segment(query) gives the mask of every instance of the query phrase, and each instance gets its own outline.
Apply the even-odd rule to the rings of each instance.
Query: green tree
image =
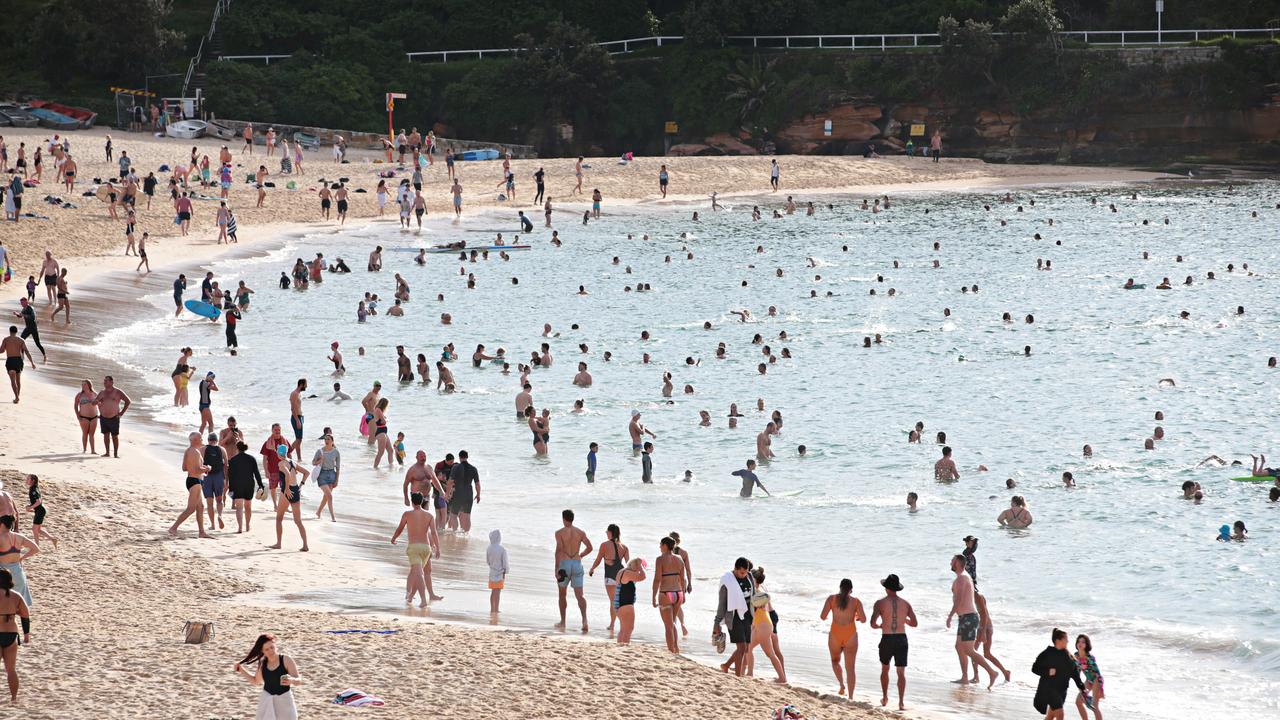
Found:
[[[967,20],[962,24],[952,17],[939,18],[937,31],[940,36],[943,68],[956,79],[969,80],[980,77],[991,89],[999,86],[993,74],[993,67],[999,52],[990,23]]]
[[[540,127],[546,139],[554,144],[555,128],[562,123],[576,121],[575,136],[589,135],[592,124],[603,116],[605,99],[616,81],[617,77],[612,58],[604,49],[595,44],[593,36],[586,30],[570,23],[557,21],[550,24],[544,37],[539,40],[528,34],[520,36],[519,43],[522,49],[513,68],[513,78],[515,86],[541,96]]]
[[[1056,53],[1061,51],[1061,42],[1058,34],[1062,31],[1062,22],[1058,17],[1052,0],[1018,0],[1006,12],[1000,21],[1000,26],[1009,44],[1015,47],[1021,46],[1030,49],[1050,49]]]
[[[750,132],[755,133],[754,121],[759,115],[777,79],[774,68],[777,62],[776,57],[762,63],[760,56],[757,54],[752,56],[750,63],[740,57],[735,64],[734,70],[725,77],[732,89],[725,95],[725,101],[737,106],[737,118],[740,125]]]

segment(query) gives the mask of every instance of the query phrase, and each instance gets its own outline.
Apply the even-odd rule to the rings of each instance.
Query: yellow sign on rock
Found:
[[[915,137],[923,137],[925,134],[925,125],[920,123],[913,123],[910,127],[910,136]]]

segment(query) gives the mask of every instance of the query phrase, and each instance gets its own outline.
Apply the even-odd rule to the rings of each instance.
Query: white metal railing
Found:
[[[221,14],[229,8],[231,0],[217,0],[214,8],[209,30],[201,39],[196,53],[189,62],[182,88],[182,97],[186,97],[191,80],[203,59],[203,52],[206,41],[212,41]]]
[[[935,48],[941,46],[941,37],[935,32],[909,34],[793,35],[759,35],[727,36],[727,45],[769,49],[884,50],[908,48]],[[1235,39],[1276,39],[1280,32],[1280,28],[1239,28],[1235,29],[1063,31],[1058,35],[1065,39],[1078,39],[1087,44],[1097,46],[1176,46],[1198,41],[1229,37]],[[451,59],[481,59],[488,57],[509,56],[519,52],[524,48],[488,48],[480,49],[406,52],[408,60],[429,60],[447,62]],[[629,54],[638,50],[682,43],[684,36],[653,36],[596,43],[613,55]],[[287,54],[266,55],[223,55],[218,60],[270,61],[289,58]],[[998,32],[993,36],[1006,35]]]
[[[256,61],[264,61],[264,63],[269,65],[270,61],[275,60],[280,60],[288,58],[292,56],[288,54],[266,54],[262,55],[219,55],[218,61],[233,60]]]

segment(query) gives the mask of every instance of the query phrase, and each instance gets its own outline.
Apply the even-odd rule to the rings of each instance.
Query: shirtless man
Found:
[[[951,587],[954,602],[946,620],[946,627],[950,629],[953,616],[958,616],[958,626],[955,647],[961,667],[961,677],[952,683],[969,684],[968,668],[970,662],[986,670],[989,675],[988,689],[994,685],[998,673],[974,650],[980,623],[980,616],[977,610],[974,598],[975,591],[973,581],[967,573],[964,555],[954,555],[949,566],[956,577]]]
[[[634,454],[639,453],[643,448],[643,442],[642,437],[645,433],[656,440],[656,435],[645,427],[640,423],[641,411],[634,408],[631,412],[631,417],[628,429],[631,441],[631,446]]]
[[[942,457],[935,464],[934,470],[935,474],[935,480],[939,482],[953,482],[958,480],[960,476],[955,463],[951,456],[952,454],[952,448],[948,446],[944,446],[942,450]]]
[[[53,257],[51,251],[46,251],[44,260],[42,261],[41,271],[46,289],[48,302],[51,306],[55,301],[55,289],[60,271],[60,267],[57,261]]]
[[[891,659],[896,667],[899,710],[905,710],[904,697],[906,683],[905,675],[908,659],[908,639],[905,631],[906,627],[916,627],[918,623],[911,604],[897,595],[903,588],[897,575],[893,573],[880,582],[885,589],[886,595],[874,603],[869,626],[882,629],[882,636],[878,649],[882,668],[880,678],[882,693],[881,705],[886,706],[888,702],[889,664]]]
[[[563,527],[556,531],[555,568],[554,574],[558,585],[560,620],[556,628],[562,630],[566,628],[567,590],[572,585],[582,619],[582,632],[588,632],[587,611],[587,603],[583,592],[584,574],[581,558],[592,553],[593,546],[586,533],[573,525],[574,513],[570,508],[562,512]]]
[[[372,412],[374,407],[380,398],[381,382],[375,381],[370,391],[362,398],[361,403],[364,410],[366,422],[372,419]],[[367,433],[367,444],[372,446],[374,439],[374,433],[371,428]]]
[[[24,366],[23,359],[24,355],[34,369],[36,366],[24,340],[18,336],[17,326],[10,326],[8,336],[0,342],[0,346],[4,350],[6,358],[6,369],[14,396],[13,404],[19,403],[21,388],[20,376]]]
[[[522,391],[518,393],[515,399],[515,407],[517,419],[521,421],[525,421],[525,409],[532,406],[531,388],[531,384],[526,382],[522,387]]]
[[[111,446],[114,439],[115,457],[118,458],[118,440],[120,420],[131,404],[131,399],[122,391],[114,386],[114,378],[109,375],[104,378],[104,389],[98,393],[95,400],[99,410],[100,426],[103,437],[104,451],[103,457],[111,456]]]
[[[296,454],[298,461],[302,462],[302,450],[301,446],[304,432],[304,418],[301,406],[302,394],[307,388],[307,382],[306,378],[300,378],[297,382],[295,389],[289,394],[290,414],[290,422],[296,439],[290,446],[290,452]]]
[[[405,505],[410,506],[410,494],[420,494],[426,497],[430,497],[430,491],[433,487],[439,496],[443,496],[445,492],[436,474],[431,466],[427,465],[427,456],[424,450],[419,449],[416,454],[416,462],[407,469],[405,476],[402,491]]]
[[[440,558],[439,541],[435,521],[432,515],[423,508],[426,502],[423,494],[416,492],[410,497],[411,509],[403,513],[399,524],[391,538],[391,544],[395,545],[401,533],[407,529],[408,535],[407,555],[410,563],[407,580],[406,604],[412,603],[415,594],[421,596],[420,607],[426,607],[430,601],[442,600],[443,596],[434,595],[429,569],[432,556]],[[419,460],[425,460],[425,454],[419,451]]]
[[[1001,512],[996,521],[1003,527],[1014,529],[1023,529],[1029,527],[1033,521],[1032,515],[1026,508],[1024,496],[1012,496],[1009,508]]]
[[[771,449],[771,435],[777,433],[777,425],[773,422],[769,422],[764,430],[758,434],[756,439],[757,453],[757,458],[761,460],[769,460],[775,456]]]
[[[593,381],[592,377],[588,371],[586,362],[578,362],[578,372],[573,379],[573,385],[585,388],[591,387]]]
[[[203,527],[202,506],[202,480],[209,470],[208,466],[203,464],[202,439],[200,433],[193,432],[189,434],[189,445],[184,453],[181,465],[186,474],[186,487],[188,495],[187,506],[167,531],[171,537],[176,538],[178,529],[191,515],[195,515],[198,528],[198,535],[202,538],[211,538]]]

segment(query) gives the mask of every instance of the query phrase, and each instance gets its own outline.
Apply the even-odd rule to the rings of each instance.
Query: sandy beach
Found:
[[[0,475],[8,492],[23,498],[22,473],[38,473],[50,515],[46,528],[62,541],[59,550],[45,549],[26,566],[34,597],[32,644],[19,652],[22,716],[34,718],[251,718],[258,692],[230,670],[260,632],[275,632],[309,684],[296,691],[302,717],[340,717],[351,711],[329,704],[337,691],[356,687],[388,701],[379,717],[408,718],[428,713],[499,718],[764,718],[776,707],[792,702],[813,719],[881,717],[880,710],[758,680],[732,677],[645,644],[626,647],[525,633],[296,608],[253,601],[258,591],[301,592],[318,584],[358,589],[383,577],[368,566],[340,562],[326,549],[341,541],[340,526],[310,522],[312,553],[264,551],[275,530],[262,502],[251,532],[237,537],[228,529],[213,540],[167,540],[164,530],[181,508],[179,450],[169,435],[127,415],[120,460],[87,457],[73,450],[79,432],[68,410],[77,374],[98,378],[110,365],[87,362],[82,354],[59,352],[59,345],[91,337],[100,327],[82,322],[113,313],[91,288],[112,273],[132,271],[137,259],[123,257],[123,223],[108,218],[105,205],[93,198],[69,197],[54,188],[48,166],[45,185],[26,191],[24,209],[51,219],[0,225],[15,281],[0,291],[6,309],[15,308],[22,280],[37,272],[40,254],[48,248],[71,272],[73,298],[88,305],[69,332],[41,318],[41,329],[54,366],[24,373],[23,402],[0,413]],[[214,245],[214,203],[198,202],[190,237],[178,239],[162,181],[150,213],[139,204],[139,231],[151,231],[152,283],[169,283],[179,270],[190,276],[223,253],[272,249],[284,233],[337,228],[336,222],[319,222],[314,183],[345,177],[368,193],[353,195],[349,224],[373,218],[378,152],[350,150],[351,164],[337,166],[326,148],[308,155],[299,190],[269,190],[265,208],[253,209],[255,191],[245,183],[234,184],[230,199],[240,224],[240,246]],[[1154,178],[1150,173],[1056,166],[987,165],[978,161],[783,157],[781,204],[789,193],[802,202],[818,194],[1088,182],[1094,185]],[[667,202],[763,194],[768,188],[768,159],[748,158],[642,158],[623,168],[610,158],[593,158],[584,183],[587,197],[571,199],[573,159],[514,161],[520,201],[510,204],[513,214],[533,193],[532,172],[543,166],[555,205],[581,213],[595,187],[610,201],[656,202],[658,166],[666,162],[673,178]],[[184,141],[113,132],[116,151],[127,150],[139,174],[183,160],[193,144],[217,162],[217,140]],[[495,206],[501,163],[459,164],[467,207]],[[72,149],[85,179],[117,175],[102,154],[103,130],[71,134]],[[425,174],[430,212],[450,212],[444,163],[439,159]],[[203,646],[182,644],[182,627],[187,619],[216,623],[216,636]],[[49,132],[4,128],[11,158],[20,140],[32,146]],[[279,158],[241,155],[233,143],[239,180],[260,161],[276,172]],[[48,193],[81,206],[65,210],[39,201]],[[328,634],[332,630],[394,630],[394,634]]]
[[[558,210],[580,213],[590,205],[590,191],[599,188],[606,208],[615,201],[657,202],[659,166],[666,164],[671,175],[668,202],[705,201],[713,190],[723,198],[768,193],[769,161],[764,157],[641,157],[624,167],[614,158],[587,158],[582,195],[573,196],[575,160],[564,158],[511,161],[517,181],[516,201],[498,201],[502,172],[500,161],[455,164],[464,189],[464,208],[504,206],[512,209],[511,229],[518,229],[514,211],[523,209],[537,222],[543,213],[528,202],[534,195],[533,172],[545,168],[547,193]],[[952,189],[1004,185],[1126,182],[1156,178],[1157,174],[1119,169],[1045,165],[994,165],[964,158],[947,158],[936,164],[922,158],[798,157],[782,157],[782,185],[774,203],[780,205],[792,193],[800,203],[808,196],[833,193],[880,193],[914,189]],[[279,151],[268,160],[265,146],[255,145],[253,155],[241,154],[242,141],[228,143],[236,164],[228,205],[236,214],[242,242],[271,236],[263,223],[304,222],[314,227],[337,226],[337,221],[321,222],[317,194],[319,181],[349,178],[352,191],[348,222],[379,215],[374,192],[380,171],[391,169],[382,153],[350,148],[347,164],[335,165],[329,147],[306,152],[302,176],[278,175]],[[46,248],[59,258],[114,255],[125,251],[123,210],[119,222],[109,219],[105,202],[79,194],[90,189],[93,178],[117,178],[118,164],[105,160],[105,130],[97,129],[71,133],[71,153],[80,168],[75,196],[69,196],[55,181],[51,159],[46,161],[44,183],[25,192],[23,210],[50,218],[21,222],[19,232],[7,225],[0,227],[0,238],[9,249],[15,273],[37,263]],[[192,147],[209,156],[215,173],[222,141],[210,137],[189,141],[144,134],[113,132],[114,157],[126,150],[140,179],[161,166],[185,163]],[[180,255],[167,238],[178,235],[166,190],[169,174],[155,172],[160,182],[150,211],[145,210],[145,196],[139,199],[137,233],[150,232],[153,241],[148,249],[155,266]],[[450,185],[442,156],[424,172],[424,194],[430,213],[451,212]],[[52,136],[46,128],[3,128],[12,164],[19,142],[27,143],[28,163],[36,145]],[[216,230],[217,201],[196,200],[191,227],[193,237]],[[256,190],[243,179],[264,163],[277,187],[268,189],[265,208],[255,208]],[[73,209],[58,208],[41,200],[51,194],[78,206]],[[388,203],[385,218],[396,221],[394,197]],[[70,282],[83,282],[84,269],[78,267]],[[387,181],[391,189],[412,170]],[[201,189],[197,183],[194,189],[216,197],[216,188]],[[297,190],[284,189],[289,180],[297,182]]]

